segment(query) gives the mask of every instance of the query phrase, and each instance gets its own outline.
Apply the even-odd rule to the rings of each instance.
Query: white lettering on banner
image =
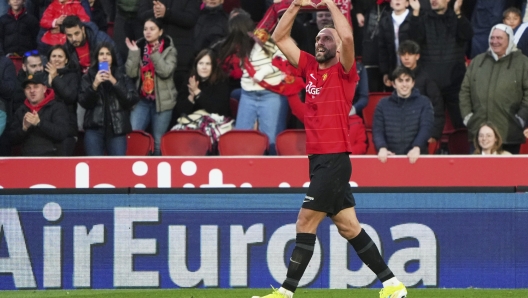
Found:
[[[13,208],[8,208],[4,209],[0,209],[0,237],[4,236],[9,257],[0,257],[0,273],[11,273],[13,277],[15,286],[17,288],[36,288],[36,284],[25,240],[17,210]]]
[[[135,208],[115,207],[114,212],[114,232],[109,237],[114,239],[114,247],[113,256],[109,255],[101,256],[106,261],[113,261],[114,287],[158,287],[160,282],[159,271],[133,271],[134,255],[157,254],[157,242],[166,239],[134,239],[134,225],[141,223],[159,223],[160,212],[157,207],[139,207]],[[170,278],[175,285],[181,287],[194,287],[202,284],[206,287],[218,287],[220,270],[219,255],[221,237],[218,225],[200,225],[200,251],[192,257],[199,255],[199,262],[190,258],[187,246],[187,225],[168,225],[168,266]],[[256,222],[245,230],[243,225],[233,225],[229,227],[230,240],[229,287],[248,287],[249,265],[252,258],[249,252],[250,245],[259,244],[266,244],[266,261],[271,276],[277,282],[282,282],[287,272],[286,253],[296,236],[295,224],[288,224],[278,227],[270,236],[269,240],[265,243],[265,224]],[[390,228],[393,242],[412,238],[418,242],[417,246],[403,248],[386,257],[389,266],[398,278],[408,286],[424,285],[433,287],[438,286],[438,262],[437,257],[438,241],[433,230],[425,225],[417,223],[405,223]],[[0,272],[12,275],[15,287],[20,289],[37,287],[23,230],[17,210],[13,208],[0,209],[0,240],[5,239],[6,247],[0,247],[0,255],[10,257],[0,257]],[[352,265],[359,270],[348,270],[350,261],[361,262],[358,258],[348,256],[353,250],[346,240],[341,237],[334,225],[329,225],[329,266],[329,288],[368,287],[376,281],[376,277],[367,266],[361,263]],[[73,227],[73,287],[91,288],[91,250],[93,245],[105,243],[105,228],[103,224],[97,224],[88,232],[88,227],[79,225]],[[62,287],[62,255],[71,253],[60,248],[72,249],[69,245],[61,243],[62,233],[62,226],[43,226],[42,235],[43,256],[42,287],[47,288]],[[322,266],[322,252],[321,243],[317,239],[312,259],[298,286],[306,286],[312,282],[320,275]],[[44,218],[51,223],[58,221],[62,216],[62,210],[58,204],[50,202],[43,209]],[[383,256],[382,243],[378,233],[374,228],[366,224],[361,225],[371,237]],[[410,263],[418,263],[417,269],[407,273],[406,266]],[[200,264],[200,268],[191,272],[188,267],[189,263]],[[155,229],[154,225],[148,225],[148,229]],[[32,229],[39,228],[31,224]]]
[[[73,286],[77,288],[89,288],[91,284],[91,249],[93,244],[100,244],[104,243],[104,224],[97,224],[99,225],[94,225],[90,232],[87,232],[87,226],[74,226],[74,252],[73,256],[74,260],[73,282]]]
[[[331,225],[329,228],[330,238],[330,262],[329,287],[335,289],[346,289],[349,285],[353,287],[366,287],[375,282],[377,278],[370,268],[361,262],[360,258],[353,258],[354,262],[362,263],[359,270],[355,271],[348,270],[349,251],[355,253],[351,245],[339,234],[335,225]],[[381,242],[378,233],[369,225],[365,224],[361,224],[362,227],[372,240],[382,255]]]
[[[288,224],[277,229],[270,238],[267,248],[267,261],[270,272],[275,281],[281,283],[286,276],[287,270],[287,266],[284,261],[284,257],[285,249],[290,242],[296,240],[296,229],[295,224]],[[315,244],[313,256],[304,274],[299,283],[299,287],[305,286],[313,281],[317,276],[320,270],[322,257],[320,243],[317,239]]]
[[[397,251],[390,257],[388,264],[400,281],[409,286],[413,286],[422,281],[424,286],[437,286],[437,240],[434,231],[427,226],[416,223],[409,223],[391,227],[391,231],[392,237],[395,241],[408,238],[416,239],[419,243],[418,247],[405,248]],[[410,273],[405,270],[406,263],[418,261],[419,265],[419,269],[414,272]]]
[[[218,244],[219,233],[218,226],[206,225],[201,225],[200,258],[200,267],[197,271],[191,272],[188,270],[187,263],[188,258],[186,253],[187,249],[186,240],[187,239],[186,226],[175,225],[177,226],[169,226],[169,254],[168,258],[169,268],[169,273],[172,281],[177,285],[181,287],[192,287],[196,286],[203,281],[203,286],[213,287],[217,287],[219,283],[219,279],[218,275],[219,269]]]
[[[311,82],[309,82],[309,83],[306,87],[306,92],[311,95],[319,95],[321,91],[322,87],[318,88]]]
[[[157,251],[156,239],[134,239],[134,223],[139,222],[159,222],[159,213],[158,208],[154,207],[144,208],[127,208],[117,207],[114,211],[114,287],[159,287],[159,271],[133,271],[133,260],[135,254],[155,254]]]
[[[242,225],[234,225],[230,227],[230,286],[235,287],[247,287],[248,283],[248,244],[262,243],[264,240],[264,225],[261,223],[250,226],[245,233]]]

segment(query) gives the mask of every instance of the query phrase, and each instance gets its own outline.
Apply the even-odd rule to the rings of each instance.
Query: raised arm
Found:
[[[318,6],[326,5],[332,16],[335,28],[342,42],[342,46],[340,56],[340,61],[343,66],[344,70],[348,73],[352,67],[355,61],[355,57],[354,42],[353,36],[352,29],[348,21],[341,11],[334,2],[333,0],[322,0]]]
[[[311,3],[310,1],[300,0],[294,0],[280,19],[278,24],[272,35],[273,40],[274,40],[278,47],[288,60],[293,66],[297,67],[299,62],[300,56],[300,50],[291,36],[291,30],[297,14],[301,7],[305,2]]]

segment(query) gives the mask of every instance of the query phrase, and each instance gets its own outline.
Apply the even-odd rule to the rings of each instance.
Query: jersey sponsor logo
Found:
[[[311,82],[309,82],[309,83],[306,87],[306,92],[311,95],[319,95],[321,92],[322,87],[318,88]]]

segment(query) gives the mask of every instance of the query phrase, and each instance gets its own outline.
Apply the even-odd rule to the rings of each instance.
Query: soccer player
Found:
[[[358,79],[355,63],[354,43],[351,26],[332,0],[322,0],[319,5],[326,5],[330,12],[336,28],[324,28],[318,34],[315,41],[315,57],[299,49],[290,35],[294,20],[301,6],[308,5],[316,6],[309,0],[294,0],[281,19],[273,35],[275,41],[282,52],[305,79],[307,85],[306,90],[304,121],[307,137],[307,152],[309,156],[310,184],[296,223],[296,245],[291,255],[286,278],[281,287],[265,298],[291,298],[313,254],[317,227],[326,216],[330,217],[343,237],[353,246],[361,260],[377,275],[384,287],[380,293],[380,298],[405,298],[407,294],[405,286],[396,278],[381,256],[378,249],[370,237],[361,227],[355,213],[355,203],[349,183],[351,172],[350,158],[351,146],[348,140],[348,115],[352,105],[352,100]]]

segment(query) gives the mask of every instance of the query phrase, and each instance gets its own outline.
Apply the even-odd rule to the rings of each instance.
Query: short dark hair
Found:
[[[421,49],[420,48],[419,44],[412,40],[405,40],[399,44],[398,51],[398,55],[411,54],[420,54]]]
[[[83,22],[82,22],[78,16],[74,15],[69,15],[71,16],[68,16],[64,19],[61,28],[61,30],[64,34],[64,29],[67,29],[72,28],[78,26],[79,28],[83,28],[84,26]]]
[[[503,12],[503,19],[505,18],[511,13],[518,15],[520,18],[522,15],[522,14],[520,10],[518,8],[514,7],[511,7],[507,9]]]
[[[42,61],[42,56],[41,56],[39,51],[37,50],[31,50],[24,53],[23,58],[22,60],[23,64],[27,64],[27,61],[29,57],[39,57]]]
[[[111,43],[107,42],[103,42],[99,44],[98,44],[95,50],[91,55],[91,61],[90,68],[95,68],[93,69],[97,70],[99,62],[98,61],[98,55],[102,48],[106,48],[110,51],[112,59],[111,70],[112,74],[117,65],[117,59],[116,52],[113,45]]]
[[[391,80],[394,81],[402,75],[406,75],[410,77],[413,81],[415,80],[415,76],[414,72],[410,69],[406,67],[402,66],[398,66],[392,73],[392,75]]]

